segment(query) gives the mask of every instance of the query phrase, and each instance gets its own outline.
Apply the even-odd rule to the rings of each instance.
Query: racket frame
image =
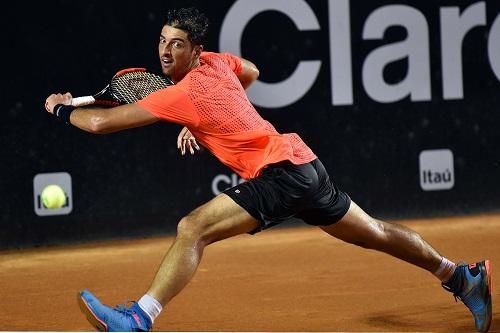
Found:
[[[137,68],[129,68],[123,69],[119,71],[115,74],[107,85],[99,92],[93,95],[89,96],[85,96],[73,98],[71,105],[75,107],[78,107],[90,105],[97,104],[101,106],[107,106],[111,107],[116,106],[123,104],[117,96],[113,92],[111,88],[112,81],[118,77],[122,76],[129,73],[140,72],[146,72],[148,69],[139,67]],[[104,95],[108,93],[111,99],[99,99],[99,97]],[[165,78],[168,84],[173,85],[173,82],[169,78]]]

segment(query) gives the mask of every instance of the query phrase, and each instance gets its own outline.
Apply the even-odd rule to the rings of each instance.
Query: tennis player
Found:
[[[492,313],[490,264],[487,260],[468,265],[458,265],[442,256],[415,232],[403,226],[378,220],[368,215],[335,185],[319,159],[297,134],[281,134],[258,114],[246,96],[245,89],[259,77],[259,70],[249,61],[227,53],[204,52],[203,47],[208,25],[208,19],[194,7],[169,11],[159,37],[158,52],[163,73],[177,84],[154,93],[134,104],[124,105],[108,109],[71,107],[71,93],[50,95],[46,101],[46,109],[68,124],[92,133],[109,133],[163,121],[173,122],[184,126],[177,143],[183,154],[189,149],[192,154],[199,143],[247,181],[227,190],[193,211],[179,221],[175,240],[166,254],[149,289],[131,308],[106,306],[87,290],[79,292],[79,304],[90,322],[101,331],[149,331],[164,306],[185,287],[195,273],[206,245],[243,233],[256,233],[296,216],[308,224],[318,226],[331,236],[362,247],[381,251],[424,269],[436,276],[445,288],[461,299],[473,314],[476,328],[479,332],[486,332],[490,325]]]

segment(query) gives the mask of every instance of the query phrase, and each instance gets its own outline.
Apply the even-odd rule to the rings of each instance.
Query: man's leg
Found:
[[[81,308],[91,323],[100,330],[131,331],[146,331],[151,329],[152,323],[163,307],[186,286],[193,276],[200,262],[205,247],[214,242],[251,231],[258,227],[260,223],[224,193],[196,209],[179,222],[176,239],[167,252],[146,295],[129,309],[119,308],[111,308],[103,304],[88,291],[83,291],[79,294],[78,299]],[[141,301],[146,304],[141,307]]]
[[[353,201],[348,211],[340,221],[330,226],[321,226],[322,229],[329,234],[346,242],[354,244],[362,247],[381,251],[425,269],[432,273],[438,270],[442,260],[442,256],[433,248],[416,232],[406,227],[399,225],[378,220],[373,218],[366,213],[356,204]]]
[[[348,211],[340,221],[330,226],[321,226],[322,229],[331,235],[344,241],[367,248],[381,251],[425,269],[440,278],[445,288],[453,293],[456,297],[460,298],[473,314],[476,328],[480,332],[488,332],[492,317],[491,280],[490,264],[488,260],[470,265],[461,265],[457,267],[452,267],[451,262],[444,258],[417,233],[410,229],[400,225],[385,222],[372,218],[353,202]]]
[[[198,208],[182,219],[178,225],[177,237],[165,256],[147,293],[164,305],[180,292],[191,279],[195,272],[201,259],[204,248],[211,243],[237,235],[249,232],[258,227],[259,222],[250,215],[225,194],[221,194],[206,204]]]

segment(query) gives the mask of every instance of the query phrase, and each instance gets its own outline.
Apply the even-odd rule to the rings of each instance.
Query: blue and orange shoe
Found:
[[[442,284],[443,288],[453,293],[454,296],[462,301],[470,310],[474,318],[476,330],[483,333],[489,330],[492,318],[492,301],[491,292],[492,290],[491,279],[490,260],[484,261],[468,265],[464,264],[457,267],[452,277],[446,283]]]
[[[150,331],[152,324],[150,319],[146,313],[135,302],[129,309],[119,305],[113,308],[103,304],[92,294],[88,290],[84,290],[78,293],[77,298],[81,311],[85,314],[89,322],[100,331],[119,332],[139,332]]]

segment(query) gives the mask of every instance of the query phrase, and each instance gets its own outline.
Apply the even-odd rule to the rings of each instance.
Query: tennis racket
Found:
[[[87,96],[77,97],[72,99],[72,106],[78,107],[82,106],[91,105],[107,106],[111,107],[126,104],[134,103],[154,92],[165,88],[175,83],[168,78],[149,72],[144,68],[128,68],[120,71],[115,74],[108,85],[98,93],[91,96]]]

